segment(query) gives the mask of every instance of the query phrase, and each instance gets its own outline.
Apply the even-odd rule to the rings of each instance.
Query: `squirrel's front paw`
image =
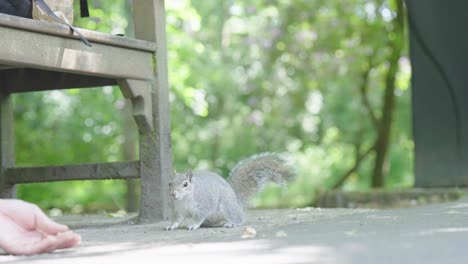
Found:
[[[194,224],[187,227],[188,230],[194,230],[199,228],[200,226],[201,225]]]
[[[171,225],[163,228],[165,231],[168,231],[177,229],[178,225],[179,224],[175,224],[175,223]]]

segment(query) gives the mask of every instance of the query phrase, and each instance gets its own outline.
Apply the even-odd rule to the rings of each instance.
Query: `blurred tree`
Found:
[[[374,187],[384,187],[384,177],[386,174],[384,166],[387,161],[387,154],[390,143],[390,137],[393,119],[393,114],[396,102],[396,97],[395,93],[397,82],[396,78],[398,71],[399,63],[404,45],[404,36],[403,32],[404,28],[404,13],[403,0],[395,0],[391,3],[394,4],[394,16],[389,26],[386,27],[388,34],[388,42],[389,53],[387,61],[388,67],[385,77],[385,88],[382,103],[382,115],[377,125],[378,133],[375,145],[376,158],[372,177],[371,186]]]
[[[290,187],[289,201],[301,195],[308,198],[297,199],[299,204],[311,203],[316,189],[339,187],[354,188],[383,187],[385,174],[389,187],[412,186],[412,144],[410,131],[409,92],[407,88],[410,74],[403,28],[403,6],[401,1],[384,1],[356,0],[347,2],[337,1],[226,1],[221,6],[213,1],[191,3],[182,1],[170,6],[170,37],[177,52],[170,61],[173,75],[186,78],[171,79],[175,88],[175,103],[185,102],[185,106],[174,111],[175,115],[180,111],[187,121],[194,114],[195,122],[174,123],[177,143],[187,142],[194,165],[221,168],[224,175],[237,159],[261,151],[287,150],[300,156],[311,155],[305,168],[299,166],[300,176],[298,182],[303,188]],[[262,203],[278,204],[287,193],[277,190],[265,194]],[[394,123],[392,114],[398,98],[401,107]],[[214,151],[204,159],[205,150],[197,150],[197,144]],[[183,54],[179,45],[196,47]],[[181,128],[185,135],[178,137],[177,130]],[[397,141],[390,145],[392,137]],[[389,148],[391,155],[387,158]]]

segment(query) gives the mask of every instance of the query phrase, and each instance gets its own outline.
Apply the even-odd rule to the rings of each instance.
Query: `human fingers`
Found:
[[[70,248],[75,246],[79,244],[82,238],[77,234],[71,231],[66,232],[55,235],[51,235],[43,234],[43,239],[36,241],[29,241],[29,243],[17,244],[10,247],[4,249],[11,254],[16,255],[33,255],[37,254],[50,252],[59,249]]]
[[[64,232],[68,230],[67,226],[59,224],[53,221],[36,205],[25,201],[14,199],[0,199],[0,212],[9,217],[17,224],[28,230],[34,230],[38,229],[45,233],[50,234],[55,234],[60,232]]]
[[[72,231],[65,231],[67,232],[57,234],[57,237],[64,242],[60,244],[58,248],[58,249],[69,248],[73,247],[81,243],[81,237],[80,235],[75,233]]]
[[[36,228],[43,232],[47,234],[54,235],[61,232],[65,232],[65,231],[69,230],[68,226],[60,224],[50,219],[39,207],[35,206],[34,208],[35,228]]]
[[[12,243],[5,246],[4,245],[4,249],[9,253],[15,255],[32,255],[51,251],[56,248],[57,238],[53,236],[48,235],[44,235],[40,240],[32,239],[27,241],[23,241],[19,243]]]

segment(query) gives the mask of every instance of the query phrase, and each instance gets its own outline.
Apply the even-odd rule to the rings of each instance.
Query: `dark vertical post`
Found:
[[[0,92],[0,159],[1,163],[0,174],[0,198],[15,198],[15,186],[7,183],[5,177],[5,172],[7,168],[13,167],[15,161],[14,150],[14,139],[12,99],[10,94],[4,94]]]
[[[406,0],[410,33],[410,53],[412,65],[412,81],[413,133],[415,144],[415,170],[417,187],[445,187],[468,186],[468,75],[466,71],[468,67],[468,35],[464,34],[465,29],[468,19],[466,12],[468,5],[467,1]]]

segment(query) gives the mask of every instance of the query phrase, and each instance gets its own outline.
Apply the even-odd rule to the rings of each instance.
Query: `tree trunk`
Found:
[[[398,71],[398,65],[403,46],[403,32],[404,20],[403,0],[395,0],[397,5],[396,16],[393,22],[393,31],[395,34],[394,40],[389,40],[389,44],[391,51],[388,60],[389,67],[386,75],[384,96],[383,97],[382,115],[379,124],[378,133],[375,146],[376,157],[373,172],[371,183],[371,186],[375,188],[383,187],[385,183],[385,164],[387,157],[390,141],[391,131],[393,119],[393,113],[395,108],[396,100],[395,92],[396,86],[396,75]]]
[[[391,63],[390,68],[387,74],[382,115],[375,147],[376,156],[372,179],[371,186],[375,188],[384,186],[384,180],[385,170],[384,172],[386,158],[390,141],[390,133],[392,125],[393,112],[395,107],[395,93],[394,95],[395,88],[394,83],[396,70],[398,67],[394,65],[394,62],[389,62]]]

